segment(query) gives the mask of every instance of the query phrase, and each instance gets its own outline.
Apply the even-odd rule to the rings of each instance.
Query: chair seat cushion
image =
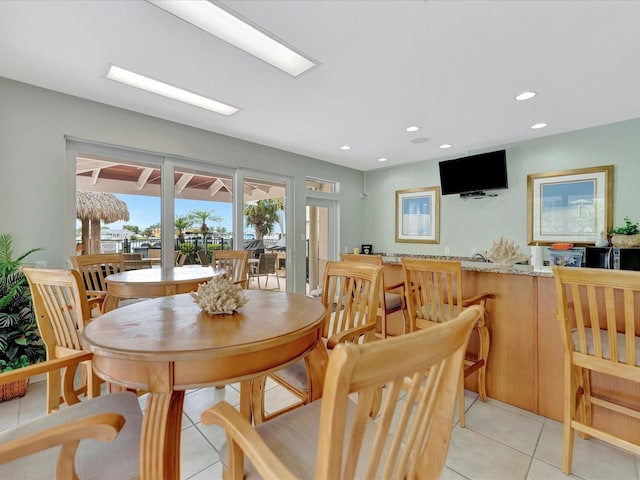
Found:
[[[626,362],[626,342],[625,335],[618,333],[617,337],[618,360],[621,364]],[[610,360],[610,351],[608,335],[606,330],[600,330],[600,339],[602,347],[602,358]],[[591,328],[586,328],[585,332],[587,344],[587,351],[589,355],[594,355],[595,352],[593,338],[593,333]],[[572,337],[574,345],[574,349],[578,352],[578,344],[579,346],[577,330],[573,329],[572,332]],[[640,337],[635,336],[635,351],[640,353]],[[640,355],[636,355],[636,366],[640,366]]]
[[[396,310],[401,308],[402,304],[402,296],[399,294],[389,292],[385,292],[385,304],[387,312]]]
[[[302,479],[315,477],[316,460],[320,423],[320,415],[322,404],[322,399],[316,401],[286,413],[269,421],[256,426],[256,430],[272,451],[276,452],[281,461],[293,472],[296,477]],[[374,421],[370,420],[363,439],[363,452],[371,451],[373,444],[375,425]],[[245,480],[262,478],[257,472],[251,463],[247,461],[245,456]],[[347,408],[347,424],[353,418],[356,406],[352,401],[348,401]],[[227,447],[226,442],[220,450],[220,458],[223,465],[227,465]],[[356,471],[355,478],[363,478],[363,472]]]
[[[20,425],[10,430],[0,433],[0,444],[33,433],[77,419],[101,413],[113,412],[121,414],[127,421],[115,440],[111,442],[103,442],[91,439],[81,441],[76,456],[76,471],[81,480],[108,479],[133,479],[139,477],[139,456],[142,415],[136,394],[129,392],[105,395],[64,408],[59,411]],[[56,464],[60,450],[58,446],[0,466],[0,479],[55,479]]]

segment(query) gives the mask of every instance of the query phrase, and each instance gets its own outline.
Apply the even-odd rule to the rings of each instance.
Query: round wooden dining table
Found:
[[[207,266],[185,266],[181,267],[151,268],[125,271],[109,275],[105,279],[107,286],[107,295],[104,301],[103,311],[108,312],[118,307],[118,303],[122,299],[153,298],[197,291],[198,285],[207,281],[216,276],[223,275],[227,273],[224,269]]]
[[[94,354],[92,361],[94,372],[105,380],[128,388],[149,391],[144,415],[141,445],[140,476],[143,480],[180,479],[180,440],[181,418],[185,389],[240,382],[241,396],[240,411],[251,420],[251,398],[252,380],[267,374],[308,355],[314,366],[311,381],[316,392],[321,392],[328,358],[327,352],[321,337],[325,308],[320,302],[300,294],[254,290],[243,290],[249,301],[234,314],[212,315],[205,313],[188,293],[146,300],[113,310],[93,320],[85,328],[82,334],[84,347]]]

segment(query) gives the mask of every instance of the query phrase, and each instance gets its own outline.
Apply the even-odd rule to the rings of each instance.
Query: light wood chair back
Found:
[[[467,299],[463,298],[461,261],[446,261],[403,257],[402,261],[405,283],[405,294],[410,330],[430,328],[437,324],[446,322],[455,317],[467,306],[478,304],[485,308],[487,299],[493,298],[493,294],[483,293]],[[488,358],[490,338],[484,315],[478,322],[475,328],[477,334],[478,352],[465,358],[464,367],[460,380],[459,406],[460,410],[460,426],[465,427],[464,382],[464,378],[478,371],[478,391],[481,399],[487,402],[486,383],[486,367]]]
[[[382,280],[382,267],[370,264],[341,262],[328,262],[325,271],[321,300],[326,309],[323,338],[327,339],[327,348],[332,348],[339,343],[347,341],[360,343],[367,340],[373,340],[377,313],[377,307]]]
[[[227,278],[229,278],[235,283],[239,285],[243,288],[247,288],[248,280],[248,263],[251,252],[247,250],[213,250],[212,264],[227,271]]]
[[[32,296],[34,311],[40,334],[45,346],[47,360],[62,358],[83,351],[80,333],[91,319],[91,315],[83,282],[79,273],[74,270],[39,269],[23,267],[22,269],[28,281]],[[62,402],[67,400],[61,393],[61,378],[58,370],[49,373],[47,379],[47,413],[57,409]],[[100,395],[100,381],[92,372],[90,363],[87,363],[87,395],[92,398]],[[74,381],[73,372],[65,371],[62,380],[64,385],[63,394],[71,389]]]
[[[220,453],[227,478],[272,478],[310,478],[325,479],[380,478],[415,479],[437,479],[444,465],[453,424],[458,377],[471,330],[483,314],[482,306],[473,306],[463,311],[459,317],[430,329],[362,345],[349,343],[338,345],[329,359],[323,397],[319,400],[254,428],[229,403],[223,402],[202,413],[202,423],[220,425],[225,429],[228,441]],[[375,421],[368,416],[379,386],[384,384],[386,394],[379,417]]]
[[[126,478],[138,478],[142,415],[136,395],[130,392],[107,395],[82,401],[72,389],[68,389],[64,396],[69,406],[58,412],[39,417],[25,424],[0,432],[0,479],[33,479],[42,478],[64,480],[83,478],[103,479]],[[27,380],[32,376],[44,374],[60,377],[62,371],[70,372],[72,378],[79,364],[83,365],[91,362],[91,352],[80,351],[70,356],[50,360],[19,369],[0,373],[0,384]]]
[[[257,264],[251,266],[249,276],[251,278],[255,278],[259,289],[261,288],[260,283],[260,277],[265,276],[265,288],[267,287],[269,278],[270,275],[274,275],[277,281],[278,291],[280,288],[279,278],[277,274],[277,270],[278,252],[272,253],[261,253]]]
[[[635,382],[640,389],[640,281],[638,272],[584,268],[552,267],[555,280],[557,307],[556,316],[560,325],[562,343],[564,347],[564,394],[563,409],[564,423],[562,471],[566,474],[571,474],[574,430],[586,438],[592,436],[640,455],[640,445],[628,441],[607,431],[606,425],[593,425],[592,406],[611,410],[640,420],[640,412],[625,405],[625,401],[612,398],[602,398],[592,392],[590,372]]]
[[[340,343],[362,343],[375,339],[375,330],[377,310],[382,273],[382,267],[368,264],[351,262],[330,262],[325,267],[324,284],[321,300],[325,308],[325,315],[322,339],[330,350]],[[326,361],[326,359],[313,359],[308,355],[303,359],[273,373],[269,376],[299,398],[298,402],[269,415],[264,414],[264,379],[254,381],[252,396],[252,410],[256,424],[269,420],[291,410],[320,398],[322,394],[321,388],[313,381],[315,368],[314,362]]]
[[[456,316],[462,309],[462,272],[460,262],[402,258],[406,289],[410,288],[407,292],[408,311],[410,319],[410,331],[421,328],[426,328],[436,323],[444,322]]]
[[[107,287],[105,279],[108,275],[125,271],[124,258],[122,254],[110,253],[105,254],[97,254],[74,256],[69,257],[73,268],[81,274],[89,301],[91,307],[97,306],[101,314],[107,291]]]
[[[378,313],[378,322],[376,326],[376,334],[382,338],[386,338],[391,335],[391,331],[406,333],[408,330],[408,317],[406,313],[406,308],[404,290],[404,282],[396,282],[390,281],[387,277],[387,271],[383,269],[382,289],[380,303],[380,309]],[[383,262],[382,255],[371,255],[340,253],[341,261],[352,261],[376,265],[383,266]],[[395,312],[401,312],[401,325],[389,330],[389,324],[391,317]]]

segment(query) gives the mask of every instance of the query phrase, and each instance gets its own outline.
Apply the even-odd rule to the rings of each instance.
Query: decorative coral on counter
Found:
[[[484,255],[490,261],[499,265],[513,265],[517,263],[525,262],[531,258],[531,255],[521,252],[519,246],[515,245],[515,242],[508,240],[501,236],[498,240],[494,240],[491,249],[485,252]]]
[[[199,285],[197,293],[190,293],[196,303],[206,312],[210,314],[231,314],[247,303],[248,299],[244,295],[240,286],[233,283],[232,281],[221,276],[212,278],[210,281]]]

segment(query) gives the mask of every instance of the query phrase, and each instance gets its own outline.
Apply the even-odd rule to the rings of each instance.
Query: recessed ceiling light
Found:
[[[532,91],[527,91],[521,93],[515,97],[515,100],[520,101],[522,101],[530,99],[536,96],[536,92]]]
[[[382,158],[378,158],[378,162],[386,162],[388,159],[384,157],[380,157]]]
[[[415,132],[419,130],[421,128],[417,126],[410,126],[405,129],[408,132]]]
[[[425,143],[429,141],[429,138],[427,137],[419,137],[411,140],[410,141],[411,143],[416,144],[420,144]]]
[[[107,74],[107,78],[169,98],[205,109],[228,116],[236,113],[240,109],[214,100],[159,81],[150,78],[130,71],[114,65],[111,65]]]
[[[451,148],[452,145],[448,144],[443,144],[438,148],[445,149]]]
[[[529,128],[534,129],[539,129],[547,127],[547,124],[545,123],[536,123]]]
[[[152,4],[221,39],[245,51],[295,77],[315,66],[316,62],[295,51],[276,39],[270,34],[252,25],[248,21],[229,11],[217,3],[206,1],[163,0],[147,0]]]
[[[348,145],[343,145],[339,148],[342,150],[350,150],[352,147]]]

